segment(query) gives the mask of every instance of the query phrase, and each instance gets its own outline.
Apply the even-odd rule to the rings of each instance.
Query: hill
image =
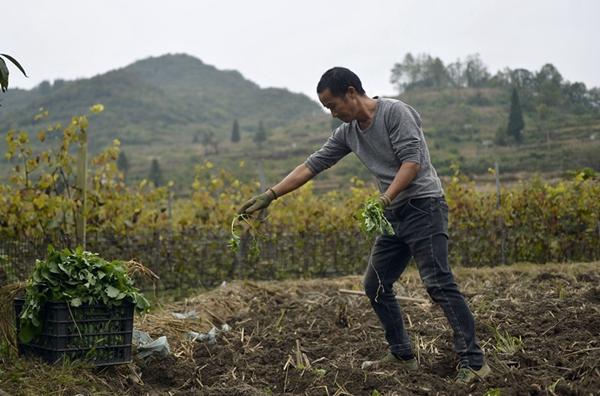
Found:
[[[415,107],[422,117],[424,131],[430,150],[432,161],[439,174],[446,177],[453,173],[452,165],[457,164],[463,172],[483,183],[494,182],[488,171],[498,161],[503,182],[524,179],[536,174],[549,178],[560,177],[572,170],[588,167],[600,172],[600,114],[593,112],[575,113],[558,109],[552,111],[551,116],[541,125],[534,112],[524,111],[525,122],[524,139],[521,144],[498,145],[495,140],[498,130],[506,130],[510,105],[510,90],[501,87],[487,88],[423,88],[407,91],[396,97]],[[242,170],[235,169],[242,177],[256,176],[260,173],[258,163],[262,161],[267,180],[272,183],[278,180],[325,142],[335,124],[330,117],[320,117],[315,120],[299,120],[271,131],[268,144],[261,149],[248,140],[235,144],[225,142],[219,155],[209,153],[206,158],[223,167],[235,166],[243,158],[250,166]],[[349,184],[353,175],[369,182],[373,180],[371,175],[352,153],[331,169],[319,175],[314,186],[321,190],[338,189]]]
[[[195,165],[209,160],[219,167],[231,169],[242,179],[261,177],[267,184],[274,183],[324,143],[336,123],[317,104],[306,96],[275,88],[262,89],[236,71],[220,70],[188,55],[179,54],[149,58],[89,79],[43,83],[33,90],[9,90],[2,98],[0,129],[21,128],[33,133],[48,123],[68,121],[71,116],[86,112],[91,103],[105,104],[105,112],[92,120],[90,137],[92,152],[105,147],[115,138],[120,139],[129,164],[127,181],[134,182],[148,177],[152,160],[157,158],[165,180],[176,180],[178,193],[187,193],[193,178]],[[536,173],[551,178],[563,175],[570,170],[588,167],[600,172],[600,110],[576,104],[571,88],[578,84],[562,83],[547,106],[547,115],[542,119],[539,112],[544,90],[524,86],[521,90],[525,125],[522,143],[497,141],[498,133],[506,130],[512,87],[509,83],[490,83],[481,87],[412,85],[397,97],[415,107],[421,115],[434,166],[443,177],[452,174],[452,164],[458,164],[463,172],[484,181],[491,179],[488,170],[498,161],[503,179],[520,179]],[[352,154],[318,177],[314,186],[321,190],[338,189],[355,176],[367,181],[373,177]],[[40,123],[31,120],[40,107],[50,110],[50,118]],[[241,140],[235,143],[230,140],[233,120],[238,120]],[[267,137],[265,142],[257,144],[254,138],[261,122]],[[0,157],[0,174],[6,174],[9,165]],[[241,160],[246,164],[242,169],[238,166]],[[382,93],[368,92],[372,96]]]
[[[261,120],[267,128],[274,128],[321,111],[319,106],[304,95],[292,93],[284,89],[272,88],[262,89],[236,71],[220,70],[193,57],[181,53],[145,59],[119,69],[87,79],[72,81],[57,80],[52,84],[44,82],[34,89],[27,91],[17,89],[8,91],[2,101],[0,129],[5,131],[11,128],[33,129],[38,127],[32,118],[41,107],[49,111],[47,122],[68,122],[73,115],[85,113],[90,105],[101,102],[105,107],[105,113],[94,121],[90,142],[93,152],[118,137],[125,144],[141,145],[162,143],[184,145],[190,143],[193,138],[208,133],[216,139],[227,139],[233,121],[237,119],[254,130]]]

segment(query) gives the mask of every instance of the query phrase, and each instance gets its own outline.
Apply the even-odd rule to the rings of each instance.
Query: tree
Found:
[[[163,185],[163,178],[159,163],[157,159],[153,159],[151,165],[149,176],[150,181],[152,181],[156,187]]]
[[[586,95],[586,101],[588,105],[592,110],[593,111],[600,111],[600,88],[596,87],[589,90]]]
[[[440,58],[435,58],[429,63],[428,68],[428,75],[431,82],[431,86],[441,88],[449,86],[451,80],[447,70]]]
[[[519,94],[520,103],[523,110],[531,112],[535,112],[535,106],[537,99],[535,77],[534,73],[522,68],[511,70],[508,71],[510,85],[518,90]]]
[[[254,136],[253,141],[261,148],[263,143],[267,140],[267,134],[262,121],[263,120],[259,121],[258,129]]]
[[[0,54],[0,87],[3,93],[7,91],[9,80],[9,71],[5,61],[2,57],[6,58],[10,61],[22,72],[25,77],[27,77],[26,73],[24,69],[16,59],[9,55],[5,54]]]
[[[45,80],[41,82],[38,87],[39,91],[42,95],[46,95],[46,94],[50,93],[51,89],[51,85],[49,81]]]
[[[417,78],[418,73],[416,69],[416,63],[414,58],[411,53],[407,53],[404,58],[403,63],[395,63],[391,71],[391,75],[390,82],[396,86],[398,93],[402,93],[406,87],[414,82]]]
[[[550,131],[546,123],[546,122],[550,114],[549,107],[542,103],[536,107],[536,115],[538,127],[540,134],[544,134],[544,130],[545,132],[546,143],[548,150],[550,147]]]
[[[535,76],[535,81],[540,98],[541,103],[543,103],[551,107],[559,105],[562,98],[561,85],[563,81],[563,77],[552,64],[545,64]]]
[[[204,145],[205,153],[206,154],[208,154],[208,148],[211,147],[214,154],[218,154],[219,152],[218,147],[220,142],[215,137],[215,135],[213,131],[206,131],[202,132],[202,142],[200,142]]]
[[[520,68],[509,71],[510,79],[510,83],[515,87],[522,91],[527,90],[529,91],[534,89],[535,77],[533,73],[525,69]]]
[[[573,109],[576,113],[583,113],[589,108],[587,98],[588,91],[584,83],[578,82],[570,84],[568,83],[563,86],[563,90],[565,94],[566,99],[568,103]]]
[[[118,169],[122,172],[124,176],[124,180],[126,180],[128,171],[129,169],[129,163],[124,151],[120,151],[116,164]]]
[[[465,74],[465,78],[467,82],[467,87],[480,87],[484,85],[489,80],[490,75],[485,64],[481,60],[478,53],[467,57],[466,61]]]
[[[65,87],[65,80],[63,79],[55,79],[53,83],[53,87],[55,90],[63,87],[64,85]]]
[[[458,59],[457,61],[452,63],[448,64],[447,68],[446,68],[448,76],[452,84],[456,87],[465,87],[465,79],[464,64]]]
[[[513,87],[511,99],[509,119],[508,124],[507,131],[507,135],[512,137],[518,143],[522,142],[523,138],[522,130],[523,130],[525,126],[517,88]]]
[[[238,142],[241,140],[240,131],[238,121],[239,120],[235,119],[233,125],[231,135],[231,142],[237,143]]]
[[[403,91],[420,87],[426,87],[443,88],[454,84],[454,80],[440,58],[435,58],[426,54],[420,54],[415,58],[411,53],[406,54],[402,63],[396,63],[391,71],[391,75],[390,82],[395,85],[399,93]]]

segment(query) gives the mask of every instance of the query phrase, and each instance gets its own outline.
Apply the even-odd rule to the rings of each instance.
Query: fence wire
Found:
[[[272,280],[303,277],[326,277],[362,273],[372,244],[358,232],[321,234],[293,234],[282,232],[267,233],[259,242],[260,252],[252,252],[253,239],[248,235],[242,235],[239,252],[235,253],[228,247],[230,235],[226,232],[218,230],[203,230],[195,233],[133,235],[124,237],[117,237],[109,235],[88,235],[86,250],[98,253],[107,260],[134,260],[139,261],[159,276],[158,288],[169,289],[215,286],[226,280],[237,279]],[[3,238],[0,242],[0,285],[25,280],[31,272],[37,259],[45,259],[49,243],[59,250],[65,247],[75,248],[75,244],[71,239],[33,238],[25,239]]]

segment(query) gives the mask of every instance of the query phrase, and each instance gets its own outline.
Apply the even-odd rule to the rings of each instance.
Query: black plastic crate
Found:
[[[134,303],[124,300],[120,306],[109,307],[101,305],[91,306],[70,307],[64,302],[47,302],[42,309],[43,328],[42,334],[27,344],[18,341],[19,354],[25,356],[38,356],[47,362],[52,363],[66,359],[71,361],[76,360],[88,362],[96,366],[104,366],[131,362],[131,346],[133,325]],[[25,303],[25,299],[15,299],[14,304],[16,319],[17,337],[20,331],[20,324],[19,317]]]

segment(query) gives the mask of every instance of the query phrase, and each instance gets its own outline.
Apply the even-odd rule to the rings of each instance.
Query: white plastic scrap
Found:
[[[200,333],[192,331],[187,331],[187,338],[193,341],[205,341],[209,344],[216,344],[216,337],[218,333],[223,332],[227,332],[231,330],[231,327],[227,324],[223,324],[220,330],[213,326],[208,333]]]
[[[197,319],[198,317],[197,311],[193,310],[192,311],[188,311],[183,313],[172,312],[172,315],[177,319]]]
[[[136,353],[139,358],[143,359],[151,355],[157,355],[163,357],[168,356],[171,352],[166,336],[161,336],[155,340],[150,337],[148,333],[134,329],[133,328],[132,339],[132,344],[138,348]]]

